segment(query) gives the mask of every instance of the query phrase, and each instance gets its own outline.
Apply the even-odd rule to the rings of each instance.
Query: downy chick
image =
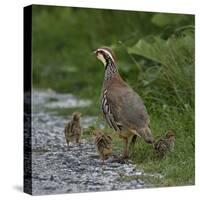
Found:
[[[64,132],[66,141],[69,148],[69,142],[77,141],[75,142],[79,144],[80,144],[81,130],[80,121],[81,113],[78,112],[74,112],[72,116],[72,120],[68,123],[65,126]]]
[[[103,164],[104,164],[104,160],[108,158],[108,157],[112,152],[112,138],[108,135],[104,135],[104,133],[99,129],[97,129],[93,131],[93,134],[95,138],[95,142],[96,148],[99,154],[101,159],[103,160]]]
[[[164,137],[162,137],[156,141],[155,140],[154,147],[154,148],[157,154],[160,158],[163,158],[166,154],[174,149],[175,134],[174,133],[172,130],[169,130]]]

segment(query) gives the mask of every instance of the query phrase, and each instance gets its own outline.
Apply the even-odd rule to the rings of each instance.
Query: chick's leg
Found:
[[[77,135],[76,140],[76,142],[79,146],[81,144],[80,141],[80,135]]]
[[[137,137],[137,135],[133,135],[131,142],[134,144],[135,144]]]
[[[134,147],[137,137],[137,135],[133,135],[131,142],[132,146]]]
[[[128,147],[128,138],[127,137],[123,137],[124,143],[124,151],[122,157],[124,159],[128,158],[129,154]]]
[[[131,153],[131,157],[132,155],[134,150],[135,142],[136,144],[137,135],[133,135],[130,142],[129,146],[129,150]]]
[[[67,138],[66,141],[68,149],[70,149],[69,142],[69,140]]]
[[[102,162],[102,166],[106,165],[105,164],[105,158],[103,158]]]

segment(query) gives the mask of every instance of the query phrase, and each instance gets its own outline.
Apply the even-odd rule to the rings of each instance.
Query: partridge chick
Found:
[[[154,149],[155,149],[157,155],[161,158],[163,158],[168,152],[172,151],[174,147],[175,135],[173,131],[171,130],[169,130],[164,137],[161,138],[156,141],[155,141],[154,145]]]
[[[99,154],[101,159],[103,160],[103,164],[104,164],[104,160],[108,158],[108,157],[112,152],[112,138],[108,135],[104,135],[104,134],[101,130],[97,129],[93,131],[93,135],[95,138],[95,142],[96,148]]]
[[[135,143],[137,136],[142,137],[147,143],[152,144],[154,140],[150,128],[150,120],[145,106],[140,96],[123,80],[118,71],[116,64],[115,57],[113,52],[110,48],[106,47],[102,47],[93,52],[96,56],[103,64],[105,69],[104,76],[103,85],[101,95],[101,106],[104,118],[109,126],[115,130],[124,141],[124,147],[123,158],[127,158],[129,154],[128,149],[129,139],[133,138],[132,142]]]
[[[76,141],[76,143],[80,144],[81,130],[80,121],[81,113],[77,112],[74,112],[72,116],[72,120],[68,123],[65,126],[64,132],[66,140],[68,146],[69,148],[69,142],[72,141],[70,142]]]

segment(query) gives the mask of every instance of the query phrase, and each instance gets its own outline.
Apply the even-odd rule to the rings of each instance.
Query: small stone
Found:
[[[139,184],[144,185],[144,181],[140,179],[137,180],[137,181]]]
[[[51,181],[55,180],[54,179],[53,175],[51,175],[50,180]]]
[[[139,184],[137,184],[136,187],[136,189],[140,189],[144,187],[143,186]]]
[[[111,163],[109,166],[113,168],[117,168],[121,165],[118,163]]]
[[[51,191],[56,190],[56,187],[52,186],[51,186],[44,187],[44,190],[50,190]]]
[[[141,176],[142,174],[142,172],[140,171],[136,171],[135,174],[137,176]]]
[[[133,180],[129,183],[133,186],[136,186],[138,184],[137,180]]]

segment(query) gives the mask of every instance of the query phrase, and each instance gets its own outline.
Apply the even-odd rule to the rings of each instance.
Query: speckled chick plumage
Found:
[[[167,131],[166,135],[162,137],[155,141],[154,146],[155,151],[157,155],[161,158],[163,158],[168,152],[173,151],[174,148],[175,136],[174,132],[172,130],[168,130],[170,131]]]
[[[100,129],[97,129],[92,132],[94,133],[92,133],[95,138],[95,145],[98,152],[100,156],[100,157],[103,161],[104,164],[104,160],[108,158],[109,154],[110,156],[112,152],[112,139],[109,135],[105,135]]]
[[[73,113],[71,121],[66,124],[65,127],[64,131],[66,142],[68,145],[69,147],[69,142],[74,142],[74,141],[79,144],[80,143],[81,131],[80,121],[81,113],[77,112]]]

